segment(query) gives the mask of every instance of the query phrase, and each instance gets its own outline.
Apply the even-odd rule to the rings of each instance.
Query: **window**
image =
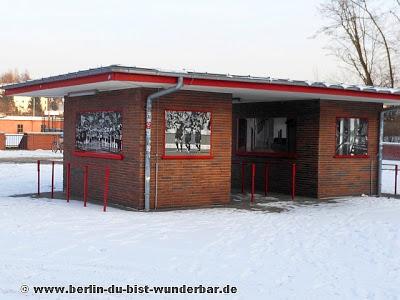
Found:
[[[17,133],[23,133],[23,124],[17,124]]]
[[[295,152],[295,123],[293,119],[289,120],[285,117],[269,118],[261,117],[254,118],[244,118],[238,120],[238,152],[246,153],[250,152],[257,153],[270,153]]]
[[[337,118],[336,123],[336,156],[368,156],[368,120],[359,118]]]

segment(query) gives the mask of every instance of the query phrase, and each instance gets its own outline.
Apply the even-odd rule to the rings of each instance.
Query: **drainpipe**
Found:
[[[158,98],[175,92],[179,90],[183,87],[183,77],[179,77],[176,86],[166,89],[160,91],[152,94],[147,97],[146,110],[146,135],[145,158],[145,210],[148,211],[150,210],[150,173],[151,151],[151,136],[152,114],[152,101]]]
[[[385,112],[384,110],[380,112],[380,116],[379,137],[379,142],[378,161],[378,197],[381,197],[382,183],[382,167],[383,147],[384,127],[384,120]]]

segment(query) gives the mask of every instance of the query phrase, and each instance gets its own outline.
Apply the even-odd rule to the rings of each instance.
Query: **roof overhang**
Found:
[[[190,90],[232,94],[234,101],[241,102],[255,102],[301,100],[317,99],[350,101],[373,102],[395,105],[400,104],[400,90],[365,86],[328,84],[319,82],[313,82],[273,79],[266,77],[234,76],[218,74],[185,72],[169,72],[152,69],[147,69],[131,67],[110,66],[36,80],[15,84],[3,86],[7,95],[14,95],[36,97],[59,97],[107,91],[144,87],[153,88],[165,88],[175,85],[178,77],[184,77],[184,85],[183,90]]]

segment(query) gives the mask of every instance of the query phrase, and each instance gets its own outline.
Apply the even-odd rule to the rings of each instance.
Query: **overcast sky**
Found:
[[[327,41],[322,38],[310,39],[321,26],[322,20],[318,14],[317,8],[322,0],[246,0],[239,1],[231,0],[150,0],[146,1],[124,0],[89,1],[77,0],[60,1],[48,0],[25,1],[19,0],[0,0],[1,7],[0,28],[1,53],[0,58],[0,73],[17,67],[20,71],[27,69],[33,78],[43,77],[90,68],[114,64],[145,67],[155,67],[174,70],[189,70],[298,79],[319,80],[331,80],[340,73],[335,59],[324,50]]]

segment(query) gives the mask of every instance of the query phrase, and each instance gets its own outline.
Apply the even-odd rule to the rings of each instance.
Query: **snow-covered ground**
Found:
[[[58,152],[54,153],[50,150],[34,150],[36,151],[28,150],[0,150],[0,163],[33,163],[40,159],[44,163],[48,163],[51,161],[62,162],[63,158],[63,154]]]
[[[59,152],[55,153],[50,150],[0,150],[0,158],[22,158],[26,157],[43,158],[61,158],[63,157],[62,153]]]
[[[8,164],[2,163],[0,169],[0,299],[206,299],[398,299],[400,292],[400,200],[383,198],[364,197],[343,199],[336,202],[316,205],[290,205],[290,209],[281,213],[271,213],[230,208],[201,209],[144,213],[110,208],[107,213],[103,213],[101,207],[90,203],[86,209],[79,200],[67,203],[63,200],[39,199],[8,196],[12,194],[34,193],[36,185],[36,166],[32,164]],[[51,286],[71,284],[85,286],[90,284],[103,285],[147,284],[152,285],[229,285],[238,287],[238,293],[227,295],[126,295],[119,296],[78,294],[72,295],[46,295],[20,294],[19,289],[22,284]],[[50,190],[50,166],[42,166],[42,190]],[[61,188],[61,165],[56,165],[56,187]]]

